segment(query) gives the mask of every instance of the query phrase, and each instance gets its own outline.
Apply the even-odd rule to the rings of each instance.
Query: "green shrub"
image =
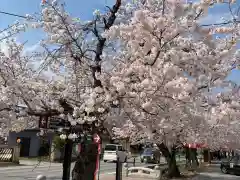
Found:
[[[56,135],[55,137],[54,135],[53,142],[54,149],[60,150],[63,149],[66,141],[62,139],[61,139],[59,135]]]

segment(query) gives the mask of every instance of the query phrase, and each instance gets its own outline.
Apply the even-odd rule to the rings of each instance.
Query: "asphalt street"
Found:
[[[21,160],[19,164],[24,164],[24,166],[22,166],[0,167],[0,180],[35,180],[38,175],[44,175],[46,176],[48,180],[61,180],[62,172],[62,165],[61,163],[57,163],[41,162],[39,165],[36,161],[26,160]],[[116,164],[114,163],[104,163],[102,160],[100,163],[100,176],[110,175],[114,176],[116,171]],[[150,164],[140,163],[140,159],[138,156],[136,159],[135,166],[147,166]],[[128,167],[132,167],[133,165],[133,158],[128,159]],[[161,158],[160,162],[164,164],[166,163],[165,158],[161,157]],[[73,162],[70,167],[73,168],[74,164]],[[181,159],[178,160],[182,160],[182,157]],[[123,170],[125,169],[124,167]]]
[[[240,180],[240,176],[238,176],[231,174],[223,174],[220,169],[220,165],[212,165],[207,168],[205,172],[200,173],[200,175],[192,179],[195,180]]]
[[[41,174],[46,176],[48,179],[55,180],[60,180],[62,175],[62,164],[58,163],[51,163],[51,164],[46,162],[39,164],[41,165],[36,165],[36,163],[30,162],[28,162],[28,165],[24,166],[5,167],[1,167],[0,170],[0,180],[35,180],[37,176]],[[114,163],[107,163],[101,162],[100,165],[100,174],[102,175],[106,175],[115,174],[116,170],[116,164]],[[136,166],[145,166],[145,164],[141,164],[140,162],[136,162]],[[75,163],[72,163],[71,168],[73,168],[74,164]],[[132,166],[132,163],[129,163],[129,166]]]
[[[46,162],[36,166],[37,165],[32,163],[30,166],[30,162],[27,166],[1,167],[0,170],[0,180],[35,180],[37,176],[41,174],[47,176],[47,180],[61,180],[62,170],[62,165],[59,163],[53,163],[51,164]],[[240,176],[230,175],[223,174],[220,170],[220,168],[218,165],[214,165],[207,168],[205,172],[201,172],[197,177],[192,178],[192,180],[240,180]],[[116,168],[115,163],[107,163],[101,162],[100,167],[100,177],[103,176],[109,176],[114,177]],[[142,164],[138,161],[137,160],[136,165],[137,166],[146,166],[146,164]],[[129,163],[129,166],[132,166],[132,163]],[[73,167],[74,163],[73,163],[71,167]],[[99,178],[101,179],[99,180],[105,180],[103,179]]]
[[[213,172],[209,173],[202,173],[198,176],[194,178],[191,179],[193,180],[239,180],[240,178],[239,176],[233,175],[226,175],[219,172]]]

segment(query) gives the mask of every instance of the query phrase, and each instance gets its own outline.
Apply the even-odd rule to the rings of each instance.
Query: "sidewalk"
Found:
[[[23,165],[10,162],[0,162],[0,167],[12,167],[19,166],[23,166]]]
[[[211,164],[221,164],[222,161],[220,160],[211,160]]]
[[[22,159],[24,160],[19,160],[19,164],[29,166],[38,165],[36,164],[45,165],[50,165],[57,166],[61,166],[61,163],[52,162],[40,161],[36,160],[38,159],[34,160]]]

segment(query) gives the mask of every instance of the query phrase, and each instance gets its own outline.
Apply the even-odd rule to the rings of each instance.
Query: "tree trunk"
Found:
[[[195,167],[199,166],[199,162],[197,156],[197,149],[185,147],[186,157],[186,167],[197,168]]]
[[[181,177],[181,175],[178,167],[176,161],[176,156],[175,158],[176,153],[176,149],[174,148],[171,149],[171,153],[164,143],[162,143],[158,145],[159,148],[166,160],[168,164],[168,171],[167,176],[168,178]]]
[[[64,150],[64,158],[62,166],[63,164],[63,171],[62,180],[70,180],[71,164],[72,158],[73,142],[72,140],[68,139],[67,138]]]
[[[204,162],[210,162],[211,160],[210,161],[210,156],[209,149],[205,149],[203,152],[204,160]]]
[[[83,157],[79,154],[77,158],[77,160],[72,171],[72,180],[84,180],[83,178],[86,167],[85,166],[85,161],[84,157]]]
[[[181,175],[178,167],[176,161],[176,149],[172,148],[171,153],[170,163],[168,165],[168,177],[171,178],[176,177],[180,177]]]
[[[77,160],[72,171],[72,180],[94,180],[94,175],[96,167],[96,163],[97,157],[98,149],[96,144],[89,144],[85,145],[85,148],[83,144],[81,147],[81,151],[79,154],[77,158]]]
[[[188,147],[187,147],[185,147],[185,153],[186,161],[186,165],[184,166],[189,167],[191,166],[190,150]]]
[[[192,148],[190,150],[190,154],[191,166],[192,168],[196,168],[200,165],[199,164],[197,157],[197,149]]]

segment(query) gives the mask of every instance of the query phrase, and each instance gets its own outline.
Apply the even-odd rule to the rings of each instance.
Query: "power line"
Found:
[[[25,16],[15,14],[2,11],[0,11],[0,14],[3,14],[13,16],[22,18],[27,19],[27,17]]]
[[[0,14],[3,14],[11,16],[18,17],[26,19],[28,18],[25,16],[15,14],[2,11],[0,11]],[[5,31],[6,31],[14,26],[15,25],[10,25],[12,26],[9,26],[6,28],[0,31],[0,34],[4,32]],[[0,42],[3,40],[8,38],[12,36],[13,34],[9,34],[11,35],[8,35],[4,37],[0,38]],[[15,34],[17,33],[13,33]]]

